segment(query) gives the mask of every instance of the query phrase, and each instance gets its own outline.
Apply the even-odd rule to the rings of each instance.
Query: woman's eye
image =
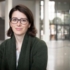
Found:
[[[24,19],[20,21],[25,22],[27,21]]]
[[[13,21],[17,21],[16,17],[14,20],[13,18]]]

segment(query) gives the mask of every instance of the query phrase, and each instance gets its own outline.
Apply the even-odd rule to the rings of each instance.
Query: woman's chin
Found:
[[[24,35],[26,33],[15,33],[15,35],[20,36]]]

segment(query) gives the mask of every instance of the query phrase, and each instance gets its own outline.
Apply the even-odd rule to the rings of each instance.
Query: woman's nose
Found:
[[[18,19],[17,25],[21,25],[21,21],[19,20]]]

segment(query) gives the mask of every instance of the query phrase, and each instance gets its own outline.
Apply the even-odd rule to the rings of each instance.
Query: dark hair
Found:
[[[34,25],[34,18],[32,12],[31,13],[30,9],[23,5],[16,5],[16,6],[12,8],[9,14],[9,20],[11,21],[12,16],[13,12],[18,10],[19,11],[25,14],[26,15],[29,22],[31,26],[30,27],[27,32],[28,32],[28,34],[32,36],[36,36],[37,31],[36,30],[35,26]],[[10,27],[7,33],[7,36],[12,37],[13,33],[14,35],[12,28]]]

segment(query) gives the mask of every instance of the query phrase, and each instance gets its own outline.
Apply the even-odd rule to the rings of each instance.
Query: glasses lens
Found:
[[[18,19],[16,18],[12,18],[12,23],[17,23]]]
[[[26,24],[27,20],[28,19],[21,19],[21,23],[24,24]]]

